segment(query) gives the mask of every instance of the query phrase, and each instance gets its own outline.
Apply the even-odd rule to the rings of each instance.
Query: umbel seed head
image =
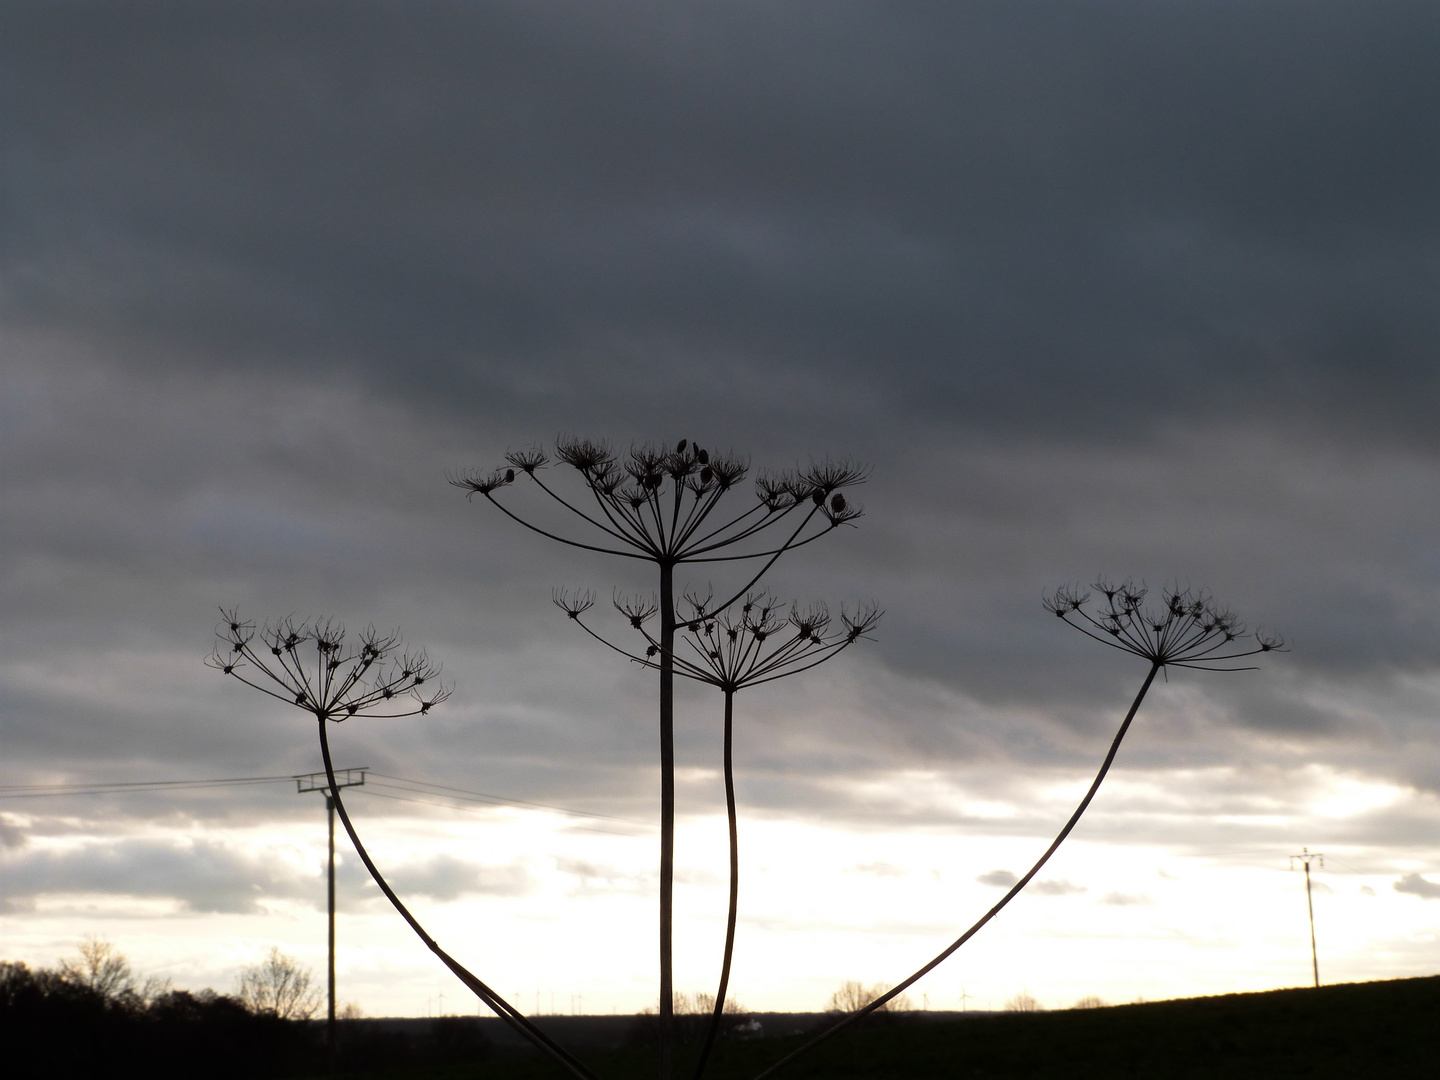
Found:
[[[1157,667],[1175,666],[1208,670],[1246,670],[1224,665],[1233,660],[1283,648],[1283,639],[1263,632],[1248,633],[1233,613],[1218,606],[1207,592],[1176,588],[1165,589],[1159,604],[1147,610],[1144,603],[1149,590],[1142,584],[1128,579],[1118,585],[1102,580],[1093,587],[1104,597],[1095,610],[1086,608],[1092,594],[1072,586],[1064,586],[1045,598],[1044,607],[1091,638],[1149,661]]]
[[[383,636],[368,626],[351,652],[345,650],[346,629],[332,621],[298,624],[288,619],[266,625],[258,635],[265,648],[252,647],[255,626],[222,609],[224,619],[215,631],[219,640],[206,664],[274,698],[299,708],[319,720],[337,722],[356,715],[399,717],[428,712],[430,707],[448,698],[451,691],[438,682],[439,668],[430,663],[423,652],[408,654],[388,665],[384,662],[400,648],[399,636]],[[410,703],[381,704],[409,697]],[[313,641],[313,653],[301,646]]]

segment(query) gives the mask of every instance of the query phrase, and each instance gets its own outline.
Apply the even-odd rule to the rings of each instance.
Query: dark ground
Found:
[[[1440,976],[1431,977],[1032,1014],[923,1014],[875,1023],[842,1035],[783,1072],[783,1077],[912,1080],[979,1078],[1271,1077],[1338,1078],[1434,1076],[1440,1059]],[[544,1080],[565,1075],[533,1053],[517,1050],[493,1036],[491,1023],[464,1025],[475,1036],[463,1062],[353,1070],[364,1062],[363,1021],[351,1030],[348,1080]],[[653,1050],[620,1047],[629,1018],[536,1018],[587,1062],[602,1080],[628,1080],[656,1075]],[[766,1036],[720,1044],[708,1075],[718,1080],[747,1080],[804,1039],[771,1035],[772,1030],[817,1025],[825,1018],[812,1014],[760,1014]],[[371,1037],[383,1037],[382,1022],[371,1022]]]

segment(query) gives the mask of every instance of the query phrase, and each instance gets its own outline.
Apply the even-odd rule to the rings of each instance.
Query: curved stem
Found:
[[[554,500],[587,522],[604,532],[624,543],[635,544],[635,538],[610,528],[600,521],[592,517],[569,502],[552,489],[535,473],[531,471],[530,478],[537,486]]]
[[[930,961],[886,993],[855,1012],[851,1013],[757,1075],[756,1080],[764,1080],[792,1061],[879,1008],[902,992],[945,960],[989,922],[1023,889],[1045,864],[1071,832],[1095,796],[1115,757],[1122,741],[1161,665],[1153,663],[1129,709],[1093,782],[1074,812],[1046,851],[1025,875],[981,918],[950,945]]]
[[[588,544],[568,539],[540,528],[526,521],[511,511],[487,493],[483,496],[500,511],[522,526],[538,534],[568,546],[596,552],[638,559],[651,559],[651,554],[634,551],[627,552]]]
[[[764,503],[760,503],[738,515],[699,538],[693,537],[694,529],[677,538],[677,548],[680,552],[699,550],[702,545],[706,545],[742,523],[748,518],[759,512],[762,516],[760,522],[745,526],[742,530],[724,539],[721,543],[735,542],[743,539],[758,529],[766,527],[765,520],[773,516],[783,516],[788,510],[778,512],[770,509]],[[727,489],[723,489],[716,492],[713,500],[706,512],[707,516],[725,493]]]
[[[723,765],[728,821],[730,872],[728,909],[726,935],[721,973],[714,1008],[702,1050],[694,1074],[695,1080],[702,1076],[722,1021],[731,968],[738,904],[738,831],[733,766],[733,707],[734,689],[725,687],[723,746]]]
[[[553,1059],[570,1074],[583,1080],[596,1080],[594,1074],[565,1050],[556,1044],[492,989],[442,949],[426,931],[390,887],[370,857],[350,819],[341,799],[335,778],[324,717],[319,717],[319,740],[331,798],[344,827],[364,865],[387,898],[426,946],[469,988],[491,1009],[522,1036]]]
[[[805,514],[801,524],[781,548],[731,556],[706,556],[705,553],[734,545],[777,523],[798,508],[800,504],[794,504],[784,509],[769,513],[761,520],[749,526],[742,532],[734,536],[726,536],[702,546],[691,546],[683,551],[682,556],[686,562],[703,562],[736,561],[768,556],[791,546],[800,546],[793,543],[795,539],[819,510],[814,506]]]

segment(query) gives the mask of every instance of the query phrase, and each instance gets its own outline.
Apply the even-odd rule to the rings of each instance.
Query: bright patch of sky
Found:
[[[1192,844],[1172,846],[1087,839],[1084,825],[1019,899],[911,995],[932,1008],[998,1008],[1023,989],[1055,1009],[1091,994],[1115,1002],[1305,985],[1310,976],[1303,877],[1266,833],[1248,842],[1233,832],[1206,842],[1201,821]],[[441,943],[528,1009],[630,1013],[653,1003],[655,832],[644,826],[510,807],[399,818],[352,788],[350,803],[374,854]],[[742,905],[733,992],[753,1010],[819,1010],[843,981],[894,982],[934,954],[988,908],[1044,847],[1040,838],[986,836],[980,829],[848,830],[768,817],[743,822]],[[28,869],[84,851],[134,853],[209,851],[186,899],[69,887],[52,877],[32,899],[10,906],[0,925],[12,957],[52,964],[89,933],[114,940],[141,970],[188,988],[231,988],[240,968],[274,944],[324,971],[324,816],[319,799],[284,826],[140,829],[116,838],[84,818],[8,851],[0,867],[11,881],[27,879]],[[1394,887],[1418,863],[1403,850],[1341,844],[1325,846],[1326,866],[1313,877],[1322,979],[1335,983],[1407,975],[1433,962],[1439,916],[1423,896]],[[341,997],[378,1016],[470,1011],[465,994],[400,922],[347,850],[340,835],[338,977]],[[677,987],[707,990],[723,935],[726,867],[723,818],[685,821],[679,833]],[[1310,794],[1311,814],[1287,822],[1287,832],[1323,839],[1328,818],[1383,808],[1438,818],[1433,798],[1333,775],[1321,778]],[[208,869],[221,865],[251,868],[258,878],[215,910],[205,910]],[[1101,830],[1129,786],[1121,777],[1096,805],[1093,823]],[[28,815],[6,811],[7,823],[26,832]]]

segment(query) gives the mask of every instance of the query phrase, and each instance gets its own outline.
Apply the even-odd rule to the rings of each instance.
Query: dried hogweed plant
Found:
[[[674,658],[675,674],[720,689],[724,699],[722,753],[729,845],[729,888],[726,932],[719,982],[694,1077],[702,1077],[722,1023],[731,970],[738,906],[739,862],[738,822],[733,763],[734,697],[739,690],[803,672],[825,662],[873,630],[883,613],[873,604],[861,605],[853,614],[842,609],[839,627],[833,627],[831,614],[822,603],[802,611],[795,603],[788,608],[765,592],[749,594],[726,609],[717,609],[712,595],[685,594],[678,610],[681,643]],[[656,601],[616,597],[615,606],[647,643],[642,654],[633,653],[601,636],[581,618],[594,604],[593,593],[555,593],[554,602],[595,639],[642,666],[658,669],[663,646],[647,627],[659,610]]]
[[[359,717],[386,719],[423,715],[448,698],[451,692],[440,680],[440,669],[422,652],[405,652],[398,635],[382,635],[369,626],[348,644],[345,627],[333,621],[297,622],[289,618],[258,627],[232,610],[222,609],[222,620],[216,627],[217,645],[206,661],[207,665],[271,697],[302,710],[315,719],[331,799],[359,857],[385,896],[430,950],[495,1013],[574,1076],[594,1080],[593,1074],[531,1023],[521,1013],[438,945],[395,893],[367,851],[345,807],[336,782],[329,743],[328,725]]]
[[[1074,587],[1062,587],[1044,599],[1045,609],[1094,640],[1145,661],[1149,667],[1096,775],[1080,803],[1041,857],[988,912],[939,954],[885,994],[849,1014],[758,1075],[756,1080],[762,1080],[841,1030],[883,1006],[952,955],[1020,893],[1068,837],[1096,795],[1156,675],[1171,668],[1211,671],[1256,670],[1253,665],[1235,665],[1238,660],[1285,649],[1282,638],[1256,630],[1251,634],[1232,612],[1216,604],[1208,593],[1176,588],[1165,589],[1158,605],[1146,606],[1147,587],[1128,579],[1118,584],[1100,581],[1093,586],[1103,599],[1091,606],[1092,592]]]
[[[674,1031],[672,957],[675,806],[674,714],[675,636],[679,620],[675,590],[675,570],[686,564],[735,563],[747,565],[743,583],[713,609],[721,612],[748,593],[782,554],[808,544],[861,515],[842,491],[864,481],[865,470],[847,461],[821,463],[800,470],[759,475],[747,500],[742,483],[749,471],[748,460],[731,454],[711,453],[686,439],[673,446],[641,446],[619,455],[602,442],[581,438],[560,438],[552,455],[537,447],[506,454],[507,468],[452,477],[452,484],[481,497],[527,530],[576,549],[653,563],[658,575],[656,666],[659,676],[660,809],[659,952],[660,1077],[673,1077]],[[540,501],[539,518],[509,507],[506,492],[523,483]],[[556,464],[568,470],[570,482],[551,479]],[[578,535],[564,531],[567,525],[582,530]]]

